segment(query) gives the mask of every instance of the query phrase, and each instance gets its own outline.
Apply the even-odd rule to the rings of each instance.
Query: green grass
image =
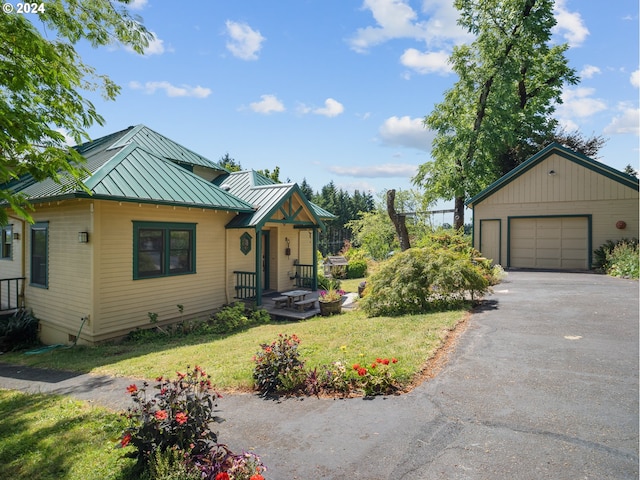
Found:
[[[12,391],[0,390],[0,430],[2,438],[0,445],[0,478],[18,480],[56,480],[60,479],[115,480],[126,478],[126,472],[136,461],[123,458],[124,451],[115,447],[125,426],[124,420],[121,415],[60,396],[36,394],[25,394]]]
[[[396,366],[397,380],[405,384],[420,370],[441,344],[446,334],[466,315],[464,309],[446,312],[404,316],[367,318],[361,311],[352,311],[329,317],[317,317],[301,322],[279,322],[255,327],[229,335],[191,335],[180,337],[157,337],[152,340],[103,345],[95,347],[79,346],[69,349],[59,349],[36,355],[25,355],[19,351],[2,355],[2,361],[39,367],[120,376],[151,379],[161,375],[175,377],[175,372],[195,363],[206,369],[218,389],[227,390],[246,390],[252,388],[253,356],[263,343],[271,343],[280,333],[295,334],[301,339],[300,350],[307,367],[327,365],[337,360],[356,362],[368,361],[380,357],[396,357],[399,361]],[[340,347],[346,345],[346,354]]]

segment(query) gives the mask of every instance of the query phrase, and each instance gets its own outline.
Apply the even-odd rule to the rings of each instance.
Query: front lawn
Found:
[[[2,438],[0,445],[0,478],[18,480],[55,480],[59,479],[116,480],[127,478],[126,472],[136,461],[123,458],[123,450],[115,448],[126,424],[122,416],[66,397],[38,394],[30,395],[12,391],[0,390],[0,430]]]
[[[329,317],[317,317],[301,322],[276,322],[247,329],[233,334],[219,335],[214,334],[156,338],[110,344],[96,347],[77,346],[69,349],[59,349],[35,355],[25,355],[21,352],[8,353],[0,357],[2,362],[99,374],[151,379],[161,375],[172,377],[187,366],[198,364],[209,372],[217,388],[228,391],[253,389],[253,357],[260,349],[260,344],[270,343],[280,334],[296,334],[301,340],[300,350],[307,367],[328,365],[338,360],[350,363],[374,361],[376,357],[394,357],[399,360],[394,370],[397,382],[405,385],[424,368],[427,361],[442,344],[447,335],[467,314],[465,309],[444,312],[404,316],[367,318],[361,311],[352,311]]]

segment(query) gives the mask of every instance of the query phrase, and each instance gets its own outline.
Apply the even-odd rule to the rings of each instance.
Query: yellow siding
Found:
[[[92,202],[84,200],[69,200],[67,201],[38,205],[32,215],[36,222],[48,222],[49,227],[48,264],[48,289],[29,285],[30,259],[30,229],[27,225],[25,239],[25,265],[27,280],[25,295],[26,305],[41,322],[41,340],[46,343],[64,343],[77,334],[83,318],[92,313],[92,262],[93,254],[92,239]],[[94,331],[93,315],[83,328],[81,339],[90,341]],[[89,231],[89,244],[78,244],[78,235],[80,231]]]
[[[638,191],[557,155],[552,155],[481,202],[474,206],[474,230],[478,232],[480,219],[501,219],[503,227],[502,232],[502,248],[500,264],[506,265],[507,259],[508,232],[507,221],[508,217],[528,216],[592,215],[592,249],[596,249],[606,241],[639,236],[639,198]],[[623,230],[616,229],[616,222],[620,220],[626,221],[627,227]],[[475,247],[479,248],[479,237],[475,234]],[[555,171],[555,175],[548,175],[551,170]]]
[[[23,255],[24,251],[23,244],[26,232],[25,227],[25,222],[15,217],[9,212],[8,224],[12,226],[11,245],[11,256],[8,258],[0,258],[0,279],[12,279],[25,277],[24,262]],[[0,304],[5,308],[9,306],[15,307],[17,299],[16,294],[20,292],[23,281],[16,282],[2,283],[2,290],[0,293]],[[16,235],[20,238],[15,239]]]

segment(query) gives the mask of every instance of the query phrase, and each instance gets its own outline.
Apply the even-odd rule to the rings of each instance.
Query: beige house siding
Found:
[[[49,221],[49,288],[27,286],[27,305],[41,321],[41,338],[44,343],[63,343],[77,333],[82,317],[89,315],[89,320],[83,328],[80,341],[92,343],[123,335],[136,328],[150,325],[149,312],[156,313],[160,322],[176,321],[181,317],[177,305],[184,305],[184,318],[208,315],[213,308],[226,303],[225,284],[226,265],[224,244],[225,228],[233,214],[210,210],[118,202],[79,200],[72,200],[51,206],[36,206],[35,221]],[[196,223],[195,274],[133,280],[133,221]],[[78,231],[89,231],[89,244],[79,244],[77,238]],[[28,256],[25,271],[29,272]],[[76,292],[69,299],[68,291]]]
[[[480,220],[491,219],[500,219],[502,228],[500,242],[500,263],[506,267],[509,242],[509,219],[517,217],[588,216],[591,223],[590,240],[591,250],[596,249],[608,240],[614,240],[639,236],[639,224],[638,191],[598,173],[555,154],[541,162],[474,206],[474,246],[480,250],[481,232]],[[616,223],[620,220],[626,222],[626,228],[622,230],[616,228]]]
[[[24,262],[23,253],[24,255],[23,240],[26,234],[25,222],[17,218],[10,216],[8,220],[8,225],[10,225],[12,234],[11,239],[11,256],[7,258],[0,258],[0,279],[12,279],[25,277]],[[10,305],[15,306],[16,299],[15,295],[16,291],[16,287],[20,290],[22,283],[11,282],[10,287],[8,283],[3,282],[0,294],[0,304],[5,309]]]
[[[32,286],[30,275],[31,227],[27,226],[24,241],[27,284],[25,291],[25,304],[40,321],[41,331],[41,340],[45,343],[66,343],[78,333],[83,318],[89,316],[89,321],[84,325],[80,341],[92,338],[95,325],[91,322],[93,285],[91,281],[93,268],[92,231],[92,202],[84,200],[69,200],[36,205],[32,216],[35,222],[48,222],[48,287]],[[84,244],[78,243],[78,234],[81,230],[89,232],[89,243]]]

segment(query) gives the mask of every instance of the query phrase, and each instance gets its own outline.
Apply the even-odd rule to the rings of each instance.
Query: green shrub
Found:
[[[354,260],[349,262],[347,269],[347,279],[361,278],[365,277],[367,273],[367,262],[364,260]]]
[[[206,325],[202,325],[199,331],[203,333],[205,332],[218,333],[230,333],[245,328],[249,326],[267,323],[272,319],[265,309],[259,309],[252,311],[246,309],[244,303],[238,301],[234,304],[226,307],[220,311],[212,315]]]
[[[295,335],[286,335],[280,334],[277,340],[269,344],[262,344],[261,349],[254,357],[255,365],[253,375],[257,388],[263,396],[273,393],[280,393],[293,392],[301,388],[305,380],[304,363],[300,358],[298,347],[301,340]]]
[[[361,306],[368,316],[394,316],[408,314],[414,314],[460,306],[470,295],[472,299],[487,292],[490,285],[484,273],[483,268],[473,263],[467,252],[429,246],[422,248],[413,248],[395,255],[380,265],[378,270],[367,280],[367,294],[361,301]]]
[[[0,347],[3,350],[15,350],[27,347],[37,343],[38,326],[39,322],[37,318],[32,315],[31,311],[25,310],[20,310],[10,316],[5,318],[0,321],[0,337],[4,337],[3,341]]]
[[[323,290],[340,289],[341,283],[339,279],[330,278],[326,277],[323,273],[318,273],[317,277],[318,289]]]
[[[638,243],[633,243],[621,242],[614,247],[611,252],[606,255],[607,274],[618,277],[639,279],[640,263],[639,250]]]
[[[617,245],[623,244],[634,246],[638,246],[638,239],[634,238],[629,239],[613,240],[608,240],[597,249],[593,251],[593,257],[592,268],[602,272],[606,272],[610,269],[610,264],[608,259]]]

